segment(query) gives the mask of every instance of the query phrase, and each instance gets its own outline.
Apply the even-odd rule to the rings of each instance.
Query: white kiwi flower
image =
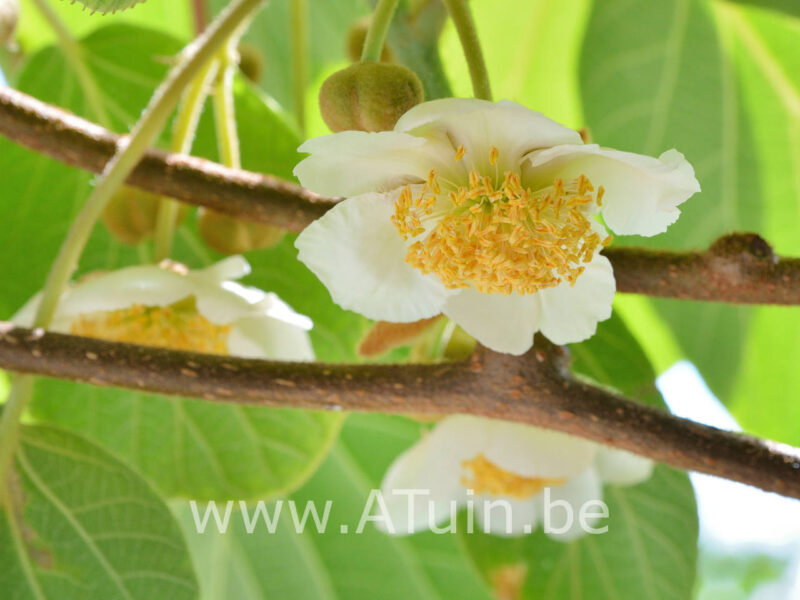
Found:
[[[377,519],[376,524],[386,533],[407,534],[423,531],[453,519],[458,509],[472,505],[472,517],[478,523],[474,529],[502,536],[517,536],[534,532],[541,523],[549,537],[563,541],[575,540],[587,533],[584,524],[596,530],[602,527],[594,506],[581,523],[580,514],[583,506],[603,500],[603,485],[631,486],[646,480],[652,475],[653,463],[649,459],[562,433],[516,423],[464,415],[444,418],[417,443],[395,460],[386,473],[381,488],[387,520]],[[568,519],[565,504],[569,506],[573,518]]]
[[[248,263],[242,256],[231,256],[205,269],[191,270],[179,264],[166,261],[160,265],[133,266],[89,276],[77,283],[71,284],[61,297],[50,329],[57,332],[123,342],[182,350],[264,359],[307,361],[315,359],[308,334],[312,322],[308,318],[297,314],[275,295],[234,282],[251,271]],[[20,326],[31,326],[40,298],[37,294],[12,320]]]
[[[616,285],[610,263],[599,251],[613,239],[597,218],[599,214],[614,233],[651,236],[662,232],[680,216],[679,205],[700,189],[691,166],[677,150],[667,150],[658,159],[584,143],[578,133],[514,102],[448,98],[419,104],[400,118],[393,131],[373,133],[346,131],[309,140],[298,149],[309,154],[294,170],[302,185],[320,194],[347,198],[301,232],[296,242],[300,259],[319,277],[339,305],[379,321],[410,322],[444,313],[489,349],[519,355],[529,349],[538,330],[556,344],[578,342],[592,336],[599,321],[609,318]]]

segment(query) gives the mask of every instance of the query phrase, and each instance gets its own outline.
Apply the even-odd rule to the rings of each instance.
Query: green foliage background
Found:
[[[19,511],[0,514],[0,588],[15,598],[438,598],[490,598],[496,569],[521,564],[526,574],[519,599],[610,598],[693,599],[697,566],[697,520],[693,494],[686,475],[660,466],[651,480],[632,489],[605,489],[612,515],[609,534],[560,545],[539,534],[509,541],[484,535],[387,537],[372,530],[361,536],[279,530],[275,535],[248,535],[236,526],[229,535],[195,534],[184,499],[335,500],[338,523],[356,524],[366,498],[395,456],[418,440],[425,426],[404,418],[229,407],[42,380],[37,390],[17,465]],[[800,13],[794,0],[472,0],[496,98],[514,99],[574,128],[587,126],[597,143],[652,155],[676,146],[694,164],[704,192],[686,203],[683,217],[667,234],[653,238],[619,238],[616,243],[669,248],[704,248],[719,235],[734,230],[758,231],[783,254],[800,255]],[[679,358],[689,358],[747,431],[800,446],[799,313],[791,308],[745,307],[620,297],[614,319],[602,324],[596,338],[572,348],[577,371],[640,401],[663,406],[654,377]],[[189,2],[152,0],[112,16],[100,17],[66,2],[49,1],[76,39],[101,95],[102,115],[91,109],[69,63],[31,0],[22,0],[18,58],[3,53],[0,61],[12,86],[123,133],[130,128],[168,67],[170,58],[193,36]],[[0,273],[0,319],[6,319],[38,290],[72,218],[90,190],[92,177],[0,140],[0,224]],[[271,0],[254,21],[245,38],[260,51],[265,65],[257,85],[238,77],[235,92],[244,168],[290,178],[300,140],[292,100],[287,0]],[[297,261],[291,235],[273,249],[247,254],[254,270],[247,282],[274,292],[315,322],[311,338],[319,360],[357,361],[354,349],[370,322],[333,304],[323,286]],[[456,35],[439,6],[404,0],[389,39],[397,57],[420,74],[429,97],[472,94]],[[316,90],[327,75],[347,64],[344,40],[349,25],[371,11],[367,0],[310,0],[310,85],[307,91],[308,136],[328,133],[316,110]],[[149,259],[150,247],[124,247],[99,226],[82,261],[81,273],[133,264]],[[203,244],[191,219],[180,229],[175,257],[196,268],[219,258]],[[192,153],[216,160],[213,122],[206,110]],[[131,2],[85,1],[91,9],[122,8]],[[213,13],[228,2],[209,0]]]

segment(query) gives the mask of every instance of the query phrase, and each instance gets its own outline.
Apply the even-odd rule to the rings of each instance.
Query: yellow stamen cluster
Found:
[[[562,478],[546,478],[524,477],[505,470],[490,461],[482,454],[478,454],[473,458],[462,462],[463,469],[472,471],[472,479],[465,475],[461,479],[461,484],[465,487],[472,490],[477,494],[485,493],[495,497],[506,497],[518,499],[532,498],[546,487],[563,485],[566,480]]]
[[[228,354],[227,340],[232,326],[213,324],[198,312],[194,297],[190,297],[168,306],[152,306],[136,305],[120,310],[91,313],[80,315],[71,323],[71,334],[121,342],[207,353]]]
[[[493,178],[471,171],[468,184],[450,192],[447,198],[442,198],[436,172],[432,171],[415,196],[410,186],[404,187],[397,201],[392,221],[403,238],[416,237],[426,232],[423,221],[435,219],[434,211],[443,212],[438,200],[449,205],[430,233],[410,246],[405,260],[425,273],[435,273],[448,288],[465,288],[471,285],[480,292],[510,294],[514,292],[529,294],[568,281],[573,284],[600,247],[609,244],[611,237],[602,237],[592,229],[592,221],[584,212],[592,203],[601,206],[603,187],[596,190],[588,178],[582,175],[568,184],[557,178],[550,187],[536,191],[524,188],[517,173],[507,171],[501,183],[495,185]],[[493,146],[489,161],[495,165],[499,154]],[[464,156],[460,148],[456,156]]]

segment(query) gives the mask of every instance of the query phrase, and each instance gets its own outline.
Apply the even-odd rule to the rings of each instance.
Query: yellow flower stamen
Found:
[[[496,165],[499,156],[499,152],[497,148],[495,146],[491,146],[490,151],[490,164],[492,165]]]
[[[437,274],[446,287],[451,289],[473,287],[483,293],[530,294],[568,281],[573,284],[600,248],[610,243],[612,237],[602,237],[592,227],[593,222],[583,211],[593,205],[599,206],[604,192],[602,186],[596,190],[588,178],[582,175],[568,183],[556,178],[550,187],[534,191],[523,187],[519,174],[507,171],[499,184],[475,171],[470,172],[468,185],[449,191],[446,198],[441,195],[436,171],[431,171],[417,196],[413,196],[410,185],[404,188],[396,202],[392,221],[404,240],[430,232],[410,246],[405,260],[423,272]],[[438,198],[449,206],[434,228],[426,230],[423,221],[432,219]],[[489,158],[495,165],[499,153],[493,146]],[[443,212],[440,203],[437,212]]]
[[[482,454],[478,454],[473,458],[462,462],[463,469],[472,471],[472,479],[465,475],[461,479],[461,484],[465,487],[472,490],[477,494],[485,493],[495,497],[508,497],[518,499],[530,498],[542,491],[545,487],[562,485],[567,481],[563,478],[546,478],[524,477],[505,470],[490,461]]]
[[[464,148],[463,144],[458,147],[455,155],[455,159],[456,161],[460,161],[464,156],[466,152],[465,148]]]
[[[198,312],[194,297],[191,297],[168,306],[154,306],[134,305],[124,309],[83,314],[74,319],[70,329],[72,334],[82,336],[135,344],[207,353],[228,354],[227,340],[232,326],[213,324]]]

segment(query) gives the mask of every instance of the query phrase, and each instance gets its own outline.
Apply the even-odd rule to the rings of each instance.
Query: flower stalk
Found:
[[[290,7],[290,22],[292,46],[292,63],[294,104],[300,137],[305,139],[306,126],[305,93],[308,77],[309,48],[308,25],[308,0],[292,0]]]
[[[398,6],[399,0],[380,0],[371,18],[370,25],[366,35],[361,57],[361,62],[379,62],[387,33],[392,19]]]
[[[492,100],[492,96],[488,73],[472,15],[467,0],[443,0],[452,19],[460,40],[468,66],[475,98]]]
[[[191,149],[209,86],[218,73],[219,61],[211,60],[203,68],[191,84],[184,94],[175,124],[170,151],[187,155]],[[157,263],[170,257],[175,229],[180,214],[180,204],[175,200],[168,197],[162,197],[159,203],[154,241],[154,261]]]
[[[73,224],[52,266],[42,293],[42,298],[34,322],[35,328],[46,328],[50,324],[60,298],[77,267],[78,261],[95,225],[113,194],[124,182],[162,129],[186,89],[219,49],[251,14],[262,5],[263,0],[236,0],[227,7],[201,36],[184,48],[177,63],[157,90],[129,137],[121,140],[112,159],[107,163],[93,190]],[[0,489],[5,487],[14,450],[18,441],[20,417],[31,396],[32,382],[25,378],[18,378],[14,382],[0,422]]]

